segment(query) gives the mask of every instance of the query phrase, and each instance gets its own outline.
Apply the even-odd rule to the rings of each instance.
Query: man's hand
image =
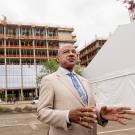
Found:
[[[79,108],[72,110],[70,110],[69,115],[69,120],[72,122],[77,123],[85,127],[89,128],[93,128],[94,124],[97,124],[97,120],[96,109],[93,107],[89,107],[85,108]]]
[[[129,107],[110,107],[104,106],[103,108],[102,106],[100,113],[103,118],[107,120],[114,121],[116,121],[120,123],[121,124],[126,125],[126,121],[125,123],[124,120],[131,120],[131,118],[126,115],[135,115],[135,112],[130,110],[132,109]]]

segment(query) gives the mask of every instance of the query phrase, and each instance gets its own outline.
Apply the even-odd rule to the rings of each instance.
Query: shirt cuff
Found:
[[[71,124],[70,120],[69,119],[69,110],[67,111],[66,120],[67,124]]]
[[[108,122],[108,120],[103,118],[100,112],[101,123],[102,121],[102,126],[105,126]]]

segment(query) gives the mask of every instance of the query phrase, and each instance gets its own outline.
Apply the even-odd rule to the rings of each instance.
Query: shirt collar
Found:
[[[72,72],[62,67],[60,67],[60,69],[62,73],[62,74],[66,75]],[[73,74],[76,74],[74,73],[76,72],[72,71]]]

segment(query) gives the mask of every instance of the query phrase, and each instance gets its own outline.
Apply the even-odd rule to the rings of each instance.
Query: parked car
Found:
[[[37,104],[38,102],[39,97],[34,97],[32,101],[32,104]]]

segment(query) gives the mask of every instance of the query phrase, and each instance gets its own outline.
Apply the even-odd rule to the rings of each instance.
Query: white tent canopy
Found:
[[[134,23],[126,25],[120,26],[119,26],[117,30],[111,36],[92,61],[84,71],[83,74],[87,79],[89,79],[96,94],[97,104],[110,105],[124,105],[133,107],[135,110],[135,59],[134,61],[135,55],[135,23]]]

